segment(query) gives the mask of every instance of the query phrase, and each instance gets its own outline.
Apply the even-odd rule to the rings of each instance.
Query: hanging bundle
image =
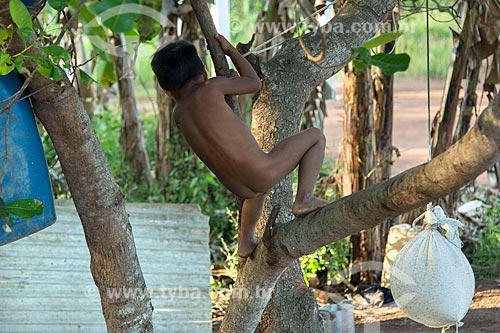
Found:
[[[429,327],[447,329],[453,325],[462,326],[461,321],[467,312],[473,298],[475,283],[472,269],[461,249],[462,243],[459,237],[458,228],[464,227],[460,221],[446,217],[442,208],[437,206],[430,209],[414,222],[414,224],[423,218],[423,230],[406,244],[397,257],[391,271],[390,283],[393,296],[399,308],[410,318]]]

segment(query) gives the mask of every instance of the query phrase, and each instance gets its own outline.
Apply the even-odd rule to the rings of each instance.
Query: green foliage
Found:
[[[12,226],[14,223],[12,217],[13,216],[24,218],[31,218],[35,216],[39,215],[43,213],[44,205],[41,201],[31,198],[16,200],[6,204],[2,198],[0,198],[0,221],[6,221],[8,222],[1,227],[6,233],[11,231],[8,226]]]
[[[367,49],[372,49],[394,41],[404,34],[404,32],[400,31],[396,31],[398,32],[388,32],[377,36],[364,43],[362,46],[363,47]]]
[[[13,21],[18,27],[17,31],[18,35],[22,38],[25,43],[30,36],[33,28],[31,15],[25,5],[19,0],[10,0],[9,4],[9,8],[11,16]]]
[[[245,43],[249,41],[255,29],[255,24],[257,21],[258,14],[263,11],[266,0],[256,0],[254,1],[231,1],[230,6],[230,16],[231,20],[230,24],[231,28],[231,35],[230,37],[233,42],[243,42]]]
[[[19,0],[11,0],[9,4],[10,13],[17,28],[14,30],[13,26],[5,27],[0,30],[0,75],[5,75],[16,69],[20,72],[25,61],[36,63],[38,72],[48,78],[58,81],[62,78],[59,67],[57,66],[61,65],[65,68],[69,69],[71,60],[68,52],[62,47],[58,45],[51,45],[39,48],[42,53],[47,57],[31,56],[25,55],[25,52],[30,49],[33,45],[26,45],[25,49],[17,54],[11,55],[8,50],[9,42],[15,31],[26,43],[32,34],[33,26],[31,17],[25,5]]]
[[[311,255],[305,256],[300,259],[301,266],[303,270],[305,279],[307,282],[307,274],[317,274],[321,272],[327,272],[328,281],[330,281],[332,278],[336,280],[339,278],[342,271],[348,268],[349,262],[349,253],[350,245],[349,236],[337,242],[325,246],[320,249]]]
[[[7,204],[7,208],[10,214],[24,218],[30,218],[43,213],[44,205],[42,202],[36,199],[20,199]]]
[[[484,267],[495,267],[500,265],[500,199],[496,199],[488,203],[489,207],[485,209],[484,213],[483,222],[486,226],[480,237],[479,248],[473,255],[472,260],[473,265]],[[494,277],[499,275],[498,271],[481,269],[478,271],[484,277]]]

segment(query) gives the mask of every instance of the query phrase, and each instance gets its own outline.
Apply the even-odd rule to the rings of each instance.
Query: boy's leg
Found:
[[[250,256],[254,250],[257,244],[255,233],[256,226],[261,215],[265,198],[265,194],[254,198],[244,200],[242,208],[241,224],[240,231],[238,239],[238,256],[242,258]]]
[[[277,182],[299,165],[298,186],[295,202],[292,211],[295,215],[301,215],[320,207],[325,206],[328,202],[324,200],[314,197],[313,193],[315,184],[323,162],[326,144],[324,135],[317,129],[308,129],[284,140],[277,145],[269,154],[271,161],[271,168],[273,172],[276,183]]]

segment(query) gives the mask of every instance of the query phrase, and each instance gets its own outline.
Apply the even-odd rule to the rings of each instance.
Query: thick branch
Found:
[[[276,231],[277,243],[292,257],[297,258],[305,254],[311,253],[320,247],[343,238],[346,236],[377,225],[385,219],[397,216],[453,192],[476,178],[480,174],[500,158],[500,95],[497,95],[490,105],[484,110],[474,127],[459,141],[449,149],[429,162],[411,169],[386,181],[374,185],[364,190],[343,198],[330,204],[324,208],[301,219],[297,219],[283,226],[278,227]]]

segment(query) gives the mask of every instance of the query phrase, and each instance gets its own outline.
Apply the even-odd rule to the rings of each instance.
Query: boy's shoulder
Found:
[[[206,80],[204,84],[199,87],[199,89],[197,89],[197,93],[201,94],[206,93],[212,93],[210,94],[217,93],[222,93],[221,87],[221,83],[223,83],[225,79],[224,77],[214,77]]]

